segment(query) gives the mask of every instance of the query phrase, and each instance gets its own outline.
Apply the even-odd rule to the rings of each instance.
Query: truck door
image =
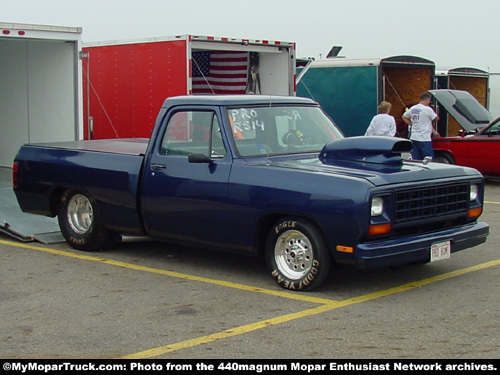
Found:
[[[145,167],[142,195],[142,207],[145,227],[149,235],[153,237],[170,238],[203,244],[214,244],[223,245],[225,240],[223,228],[227,217],[227,186],[231,165],[231,157],[226,151],[222,137],[216,108],[199,110],[187,108],[177,110],[166,118],[163,133],[158,133],[158,140],[155,145],[148,163]]]

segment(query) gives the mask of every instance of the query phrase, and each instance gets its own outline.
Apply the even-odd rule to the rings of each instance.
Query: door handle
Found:
[[[152,170],[157,170],[166,169],[166,165],[164,164],[151,164],[150,166]]]

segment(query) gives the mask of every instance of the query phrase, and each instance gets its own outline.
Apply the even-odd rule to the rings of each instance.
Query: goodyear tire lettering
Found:
[[[306,220],[291,217],[282,219],[273,225],[268,237],[266,244],[266,259],[271,275],[279,285],[288,290],[311,290],[319,286],[325,279],[329,271],[331,260],[331,253],[324,240],[323,235],[315,225]],[[306,266],[303,273],[299,270]],[[293,256],[287,256],[293,252]],[[308,246],[301,246],[305,243]]]

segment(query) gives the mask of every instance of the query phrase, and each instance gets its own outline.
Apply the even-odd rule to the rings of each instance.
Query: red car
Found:
[[[433,139],[433,145],[435,156],[434,161],[444,163],[461,165],[475,168],[487,176],[500,176],[500,117],[495,118],[492,122],[492,116],[471,94],[465,91],[453,90],[431,90],[430,92],[441,106],[445,108],[448,113],[453,116],[464,130],[463,134],[455,137],[442,137]]]

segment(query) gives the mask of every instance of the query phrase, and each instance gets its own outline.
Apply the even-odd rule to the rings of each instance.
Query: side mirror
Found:
[[[191,163],[205,163],[209,164],[213,161],[212,160],[209,156],[202,154],[192,154],[188,155],[188,161]]]

